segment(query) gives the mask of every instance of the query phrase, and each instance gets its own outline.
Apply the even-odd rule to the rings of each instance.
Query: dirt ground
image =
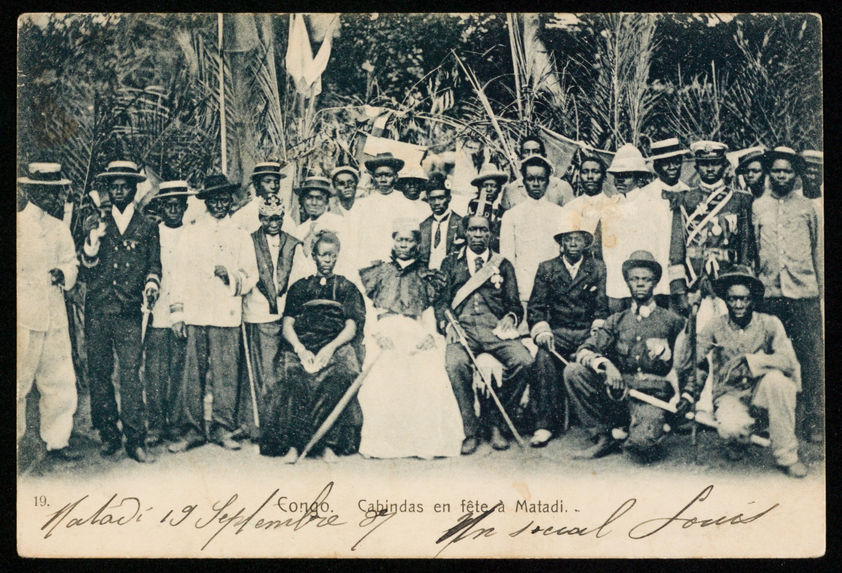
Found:
[[[513,443],[509,450],[500,452],[492,450],[486,442],[470,457],[439,459],[432,462],[414,459],[379,460],[375,462],[356,455],[341,459],[337,464],[352,472],[369,464],[388,465],[390,471],[415,471],[426,465],[444,470],[469,464],[479,471],[485,466],[498,471],[504,467],[546,469],[568,473],[595,471],[625,473],[673,472],[699,474],[714,473],[729,476],[776,474],[783,475],[776,466],[769,449],[753,446],[742,460],[730,461],[725,456],[724,444],[715,431],[699,429],[694,447],[691,433],[675,433],[666,440],[666,458],[647,466],[636,464],[622,454],[609,455],[598,460],[575,460],[572,455],[578,450],[589,445],[584,430],[572,426],[566,433],[551,441],[545,448],[535,449],[526,447],[523,451]],[[18,471],[21,479],[55,478],[66,474],[81,478],[136,472],[139,465],[122,450],[108,458],[100,456],[98,434],[91,428],[88,396],[80,393],[71,446],[84,452],[84,458],[73,462],[55,461],[45,457],[46,449],[38,434],[37,390],[33,389],[28,401],[26,434],[19,444],[18,457]],[[276,459],[259,456],[256,445],[246,441],[242,450],[231,452],[214,445],[207,445],[183,454],[170,454],[163,445],[151,450],[157,457],[156,472],[194,471],[198,468],[207,468],[211,471],[234,471],[245,466],[271,471],[273,467],[283,465]],[[802,442],[800,448],[801,459],[809,468],[808,480],[822,477],[824,470],[824,446]],[[322,462],[307,460],[305,464]]]

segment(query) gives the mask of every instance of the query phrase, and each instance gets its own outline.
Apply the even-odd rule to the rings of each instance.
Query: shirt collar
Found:
[[[733,322],[728,314],[725,315],[729,328],[735,331],[744,331],[749,329],[756,321],[756,312],[753,312],[751,318],[747,324],[743,327],[739,326],[737,323]]]
[[[128,204],[125,210],[121,213],[115,205],[112,205],[111,214],[121,234],[124,233],[135,212],[135,206],[133,202]]]
[[[441,223],[442,223],[449,219],[450,213],[451,215],[451,211],[449,208],[444,214],[439,217],[438,217],[434,214],[433,213],[433,218],[436,222]]]
[[[572,275],[577,272],[581,265],[585,257],[580,258],[576,263],[570,263],[563,254],[561,256],[562,260],[565,266]]]
[[[700,180],[699,187],[703,190],[709,193],[720,189],[724,187],[725,183],[723,179],[719,179],[715,184],[711,185],[706,184]]]
[[[656,309],[656,304],[653,297],[647,304],[643,305],[639,305],[636,301],[632,301],[631,309],[634,315],[639,315],[643,318],[647,318]]]

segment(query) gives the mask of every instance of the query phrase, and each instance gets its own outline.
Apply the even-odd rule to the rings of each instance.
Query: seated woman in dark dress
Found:
[[[292,463],[359,374],[363,359],[362,336],[365,319],[364,301],[358,289],[344,277],[333,274],[340,248],[339,240],[334,233],[322,232],[313,243],[312,252],[317,270],[316,274],[298,281],[289,289],[283,314],[282,333],[284,341],[279,357],[280,381],[267,399],[268,413],[260,443],[260,453],[269,456],[283,456],[283,462]],[[348,455],[356,452],[359,445],[362,417],[358,401],[354,397],[330,430],[311,451],[327,461],[334,461],[337,455]]]

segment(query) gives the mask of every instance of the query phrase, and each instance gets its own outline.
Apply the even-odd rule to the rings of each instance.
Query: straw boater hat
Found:
[[[662,274],[662,267],[655,259],[653,255],[649,251],[643,250],[638,250],[631,253],[629,257],[622,265],[622,271],[624,279],[627,279],[628,272],[635,268],[650,268],[655,274],[655,280],[659,281]]]
[[[736,173],[742,173],[749,163],[756,161],[760,161],[763,162],[764,154],[766,153],[766,149],[761,146],[750,150],[746,153],[739,157],[736,169]]]
[[[695,142],[690,145],[690,149],[697,161],[718,161],[725,158],[725,154],[728,149],[727,145],[721,142],[705,140]]]
[[[789,147],[782,146],[778,146],[764,154],[763,160],[767,170],[768,171],[773,163],[777,159],[789,160],[795,172],[799,174],[803,172],[805,166],[803,157],[798,154],[795,150]]]
[[[17,179],[18,183],[29,185],[58,186],[70,185],[71,181],[63,177],[60,163],[40,162],[34,162],[27,165],[28,175]]]
[[[204,186],[196,195],[197,199],[205,199],[215,194],[223,192],[228,192],[232,193],[239,189],[239,185],[235,183],[231,183],[226,176],[220,173],[216,173],[207,177],[205,181]]]
[[[110,162],[106,167],[105,171],[97,175],[96,178],[101,179],[123,178],[132,179],[136,182],[141,182],[146,180],[146,176],[141,173],[136,163],[131,161],[120,160]]]
[[[682,146],[678,138],[670,138],[654,142],[650,146],[650,155],[648,160],[653,162],[659,160],[679,156],[689,155],[690,151]]]
[[[552,175],[554,170],[552,165],[547,159],[540,155],[533,155],[521,161],[520,166],[521,171],[525,169],[527,166],[534,165],[540,165],[546,167],[548,170],[548,175]]]
[[[196,195],[195,191],[190,190],[187,182],[182,180],[161,181],[157,192],[150,193],[148,200],[145,196],[141,203],[141,207],[143,211],[161,200],[171,197],[187,197]]]
[[[373,159],[367,160],[365,162],[366,169],[373,172],[379,167],[384,166],[389,166],[397,173],[402,169],[405,164],[405,162],[401,159],[394,157],[391,152],[384,152],[382,153],[378,153]]]
[[[420,164],[415,166],[406,166],[402,171],[398,173],[398,182],[404,181],[413,180],[423,183],[427,182],[429,178],[423,169]]]
[[[649,174],[651,172],[646,163],[641,152],[632,144],[626,143],[618,149],[614,156],[610,166],[608,167],[607,172],[612,174],[623,173],[642,173]]]
[[[816,150],[806,149],[801,151],[800,155],[804,160],[807,163],[822,165],[823,163],[823,152]]]
[[[359,171],[348,165],[341,165],[343,166],[338,166],[333,169],[330,175],[331,182],[333,181],[337,175],[344,173],[350,174],[355,177],[356,180],[359,181],[360,177]]]
[[[335,194],[330,181],[326,177],[315,176],[305,178],[301,185],[294,190],[300,197],[305,190],[318,190],[324,192],[327,198]]]
[[[564,236],[575,233],[582,233],[586,238],[586,243],[585,248],[589,247],[593,242],[594,237],[588,230],[582,229],[580,225],[573,224],[571,221],[564,221],[554,236],[554,239],[560,246]]]
[[[750,290],[753,297],[757,300],[762,299],[765,290],[762,282],[754,276],[749,267],[742,265],[734,265],[730,271],[719,276],[713,283],[713,288],[718,297],[724,299],[729,287],[735,284],[741,284],[747,286]]]
[[[471,180],[471,185],[479,188],[487,180],[495,180],[501,186],[508,181],[508,175],[504,172],[500,170],[492,163],[485,163],[481,168],[477,177]]]
[[[282,173],[280,163],[272,161],[268,161],[266,162],[257,163],[254,167],[251,177],[252,181],[256,183],[259,178],[265,175],[272,175],[281,179],[286,177],[286,174]]]

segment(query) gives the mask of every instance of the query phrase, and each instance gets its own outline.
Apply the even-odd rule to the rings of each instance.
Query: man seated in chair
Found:
[[[606,273],[604,263],[590,256],[588,249],[594,239],[591,233],[566,224],[554,237],[561,247],[559,256],[541,263],[537,271],[532,292],[527,307],[527,318],[532,339],[538,348],[533,367],[530,404],[535,417],[535,431],[530,442],[531,447],[544,447],[555,433],[564,429],[560,416],[564,412],[565,400],[562,374],[564,366],[552,353],[556,353],[567,359],[585,341],[592,330],[602,325],[608,316],[608,303],[605,290]]]
[[[614,451],[621,443],[612,436],[612,429],[628,424],[628,437],[623,447],[634,461],[651,462],[662,454],[660,445],[665,436],[666,411],[636,399],[623,400],[629,387],[662,400],[669,400],[676,392],[667,376],[674,367],[680,383],[684,381],[691,365],[683,334],[685,320],[674,313],[655,304],[653,291],[661,276],[662,268],[649,251],[634,251],[622,265],[622,272],[632,297],[631,307],[609,316],[605,323],[593,332],[577,351],[576,360],[564,369],[564,378],[568,398],[576,416],[593,437],[595,445],[577,454],[577,458],[598,458]]]
[[[441,270],[445,277],[446,282],[435,308],[438,329],[447,336],[446,367],[462,416],[465,436],[461,451],[464,456],[475,452],[479,444],[481,426],[490,427],[491,446],[498,451],[510,447],[501,430],[505,424],[502,414],[490,398],[490,392],[482,387],[472,392],[475,376],[469,355],[446,317],[445,311],[449,309],[462,326],[471,352],[477,357],[486,352],[502,364],[504,372],[500,386],[494,389],[507,412],[512,412],[523,392],[533,360],[528,350],[517,338],[517,326],[523,316],[514,269],[509,261],[489,249],[491,233],[489,219],[473,216],[466,219],[466,247],[444,259]],[[474,406],[475,399],[480,407],[480,414],[475,413]]]
[[[792,344],[779,317],[754,311],[755,307],[763,298],[764,286],[747,267],[738,266],[721,276],[713,284],[716,294],[725,301],[729,313],[712,319],[697,336],[697,357],[700,367],[712,370],[714,414],[720,436],[730,441],[728,458],[737,459],[742,456],[755,422],[749,408],[760,408],[767,410],[772,451],[777,465],[791,477],[802,478],[807,474],[807,467],[798,459],[798,443],[795,433],[795,417],[796,395],[800,388],[800,368]],[[700,393],[702,387],[693,385],[686,389],[676,406],[679,417],[689,411]],[[696,378],[704,380],[704,373]]]

